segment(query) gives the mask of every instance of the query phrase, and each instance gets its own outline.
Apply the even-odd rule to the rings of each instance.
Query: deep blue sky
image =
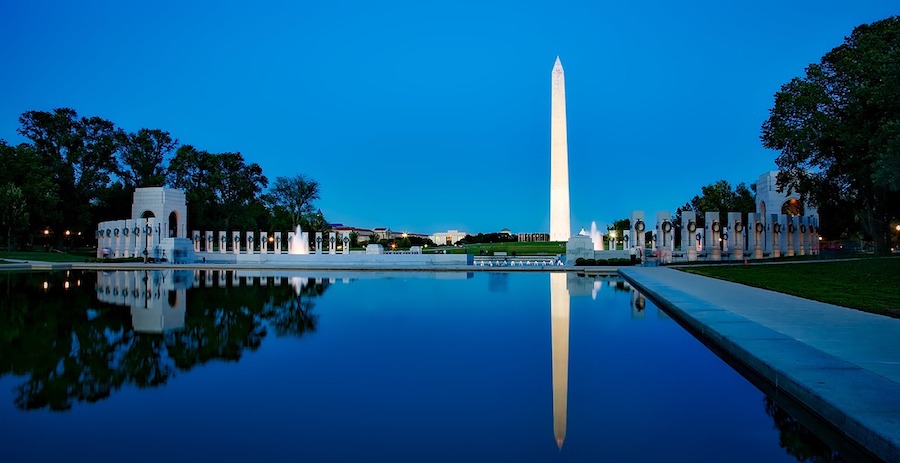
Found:
[[[777,89],[844,40],[854,26],[900,13],[900,4],[893,0],[826,1],[754,1],[740,6],[718,0],[697,2],[422,2],[285,1],[3,2],[0,15],[0,138],[19,143],[17,118],[23,111],[71,107],[82,115],[106,117],[130,132],[144,127],[165,129],[182,142],[213,152],[240,151],[248,162],[259,162],[269,179],[303,173],[321,182],[322,199],[316,203],[331,222],[425,233],[453,228],[475,233],[511,228],[514,232],[549,231],[550,71],[558,54],[566,71],[572,231],[626,217],[632,209],[673,210],[715,180],[750,183],[774,165],[776,153],[762,149],[758,136]]]

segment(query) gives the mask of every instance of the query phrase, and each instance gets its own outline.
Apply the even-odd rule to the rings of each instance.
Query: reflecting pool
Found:
[[[0,273],[0,454],[4,461],[107,460],[116,457],[130,461],[614,461],[842,461],[843,457],[678,325],[647,298],[615,278],[556,273],[302,273],[238,271],[193,271]]]

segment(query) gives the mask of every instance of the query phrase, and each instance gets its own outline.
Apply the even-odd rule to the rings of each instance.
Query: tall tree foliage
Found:
[[[98,117],[79,117],[73,109],[59,108],[52,112],[30,111],[23,113],[19,120],[20,124],[19,133],[31,141],[37,160],[49,167],[51,178],[59,190],[60,216],[56,222],[49,224],[58,229],[84,229],[90,226],[90,206],[97,198],[100,191],[110,183],[110,174],[116,170],[115,154],[119,147],[120,136],[119,131],[112,122]]]
[[[24,143],[14,147],[7,145],[5,141],[0,140],[0,168],[0,184],[11,184],[17,186],[23,193],[25,202],[28,206],[28,221],[22,229],[14,231],[36,233],[48,225],[58,223],[60,218],[59,207],[60,200],[57,186],[52,180],[52,169],[45,163],[40,161],[31,145]]]
[[[268,179],[263,175],[261,167],[255,163],[246,164],[241,153],[226,153],[216,154],[198,150],[190,145],[184,145],[178,149],[170,164],[168,174],[168,185],[185,190],[190,209],[189,219],[191,227],[205,230],[218,229],[229,229],[233,227],[259,227],[258,216],[261,209],[261,193],[268,183]]]
[[[872,237],[877,253],[888,253],[890,218],[900,215],[900,91],[900,15],[856,27],[844,43],[823,56],[820,62],[807,67],[805,77],[794,78],[777,92],[769,117],[763,125],[761,139],[765,147],[781,151],[775,161],[781,171],[778,178],[779,187],[798,192],[803,199],[809,198],[822,209],[849,211],[861,219],[861,225]]]
[[[121,142],[122,148],[119,152],[119,166],[118,173],[127,188],[141,187],[155,187],[162,186],[166,180],[166,156],[173,151],[178,144],[178,140],[173,138],[168,132],[157,129],[150,129],[142,128],[136,133],[123,134]]]
[[[266,201],[274,208],[281,208],[291,217],[291,227],[300,226],[303,217],[312,213],[314,208],[313,201],[319,199],[319,183],[301,174],[291,177],[277,177],[271,190],[266,196]]]
[[[11,183],[0,186],[0,225],[6,233],[7,237],[7,250],[13,249],[13,243],[14,233],[22,229],[27,227],[28,217],[27,205],[24,194],[21,189]]]
[[[734,188],[725,180],[720,180],[713,184],[701,187],[701,194],[693,197],[690,202],[682,206],[681,210],[691,210],[700,214],[718,211],[720,223],[727,223],[727,212],[739,212],[746,214],[755,211],[755,204],[754,193],[751,188],[755,188],[755,184],[749,189],[744,183],[737,184]]]

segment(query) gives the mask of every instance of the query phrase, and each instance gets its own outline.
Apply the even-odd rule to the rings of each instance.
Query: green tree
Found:
[[[215,209],[217,202],[215,186],[221,173],[217,171],[217,166],[213,154],[206,151],[198,150],[191,145],[181,145],[169,165],[167,176],[168,185],[185,191],[186,199],[190,210],[189,219],[189,227],[199,229],[218,229],[222,225],[215,219]]]
[[[59,223],[61,215],[59,209],[60,200],[57,186],[52,180],[50,167],[39,159],[32,145],[24,143],[14,147],[7,145],[5,141],[0,140],[0,163],[3,167],[0,171],[0,184],[10,183],[17,186],[22,192],[29,209],[28,223],[23,230],[32,233],[36,233],[51,224]]]
[[[766,148],[781,151],[775,161],[780,170],[778,178],[779,188],[798,192],[804,201],[808,198],[822,209],[853,211],[874,241],[876,254],[888,253],[890,218],[900,216],[900,15],[856,27],[843,43],[823,56],[820,62],[808,66],[804,77],[793,78],[777,92],[769,117],[762,126],[761,140]]]
[[[73,109],[59,108],[52,112],[30,111],[23,113],[19,119],[20,124],[19,133],[30,140],[38,159],[48,167],[51,181],[58,187],[61,213],[59,219],[50,225],[58,230],[67,229],[86,231],[92,227],[90,210],[91,204],[95,202],[101,190],[109,184],[111,175],[117,168],[115,156],[121,137],[120,130],[110,121],[97,117],[79,117]]]
[[[12,250],[14,233],[28,226],[28,215],[25,196],[20,188],[10,183],[0,186],[0,224],[7,233],[7,250]]]
[[[266,196],[267,202],[271,204],[273,208],[280,207],[290,215],[292,222],[292,227],[301,224],[301,219],[313,211],[313,201],[319,198],[319,186],[318,182],[301,174],[291,177],[277,177],[271,190]]]
[[[724,179],[712,184],[701,187],[701,195],[694,196],[689,203],[682,207],[682,210],[691,210],[700,214],[707,212],[719,212],[719,223],[727,223],[727,212],[740,212],[745,215],[755,210],[754,192],[747,188],[744,183],[737,184],[734,188]],[[755,185],[752,185],[751,189],[755,189]]]
[[[142,128],[137,133],[121,134],[121,148],[119,152],[119,165],[118,174],[129,189],[136,187],[155,187],[162,186],[166,180],[166,156],[173,151],[178,144],[178,140],[171,137],[169,133],[158,129],[150,129]]]
[[[261,168],[257,163],[246,164],[241,153],[226,153],[216,154],[198,150],[190,145],[183,145],[178,149],[169,166],[167,179],[170,186],[184,190],[191,210],[189,218],[191,228],[202,229],[230,229],[234,227],[259,227],[261,204],[260,192],[269,183]]]

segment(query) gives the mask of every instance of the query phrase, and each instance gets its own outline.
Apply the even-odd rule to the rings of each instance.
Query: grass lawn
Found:
[[[900,318],[900,258],[896,257],[868,258],[835,262],[823,262],[777,265],[742,265],[681,268],[683,271],[726,280],[865,311]]]
[[[95,251],[91,250],[74,250],[70,253],[51,251],[53,252],[39,251],[4,251],[0,252],[0,259],[9,259],[33,261],[58,262],[85,262],[90,258],[95,256]]]

